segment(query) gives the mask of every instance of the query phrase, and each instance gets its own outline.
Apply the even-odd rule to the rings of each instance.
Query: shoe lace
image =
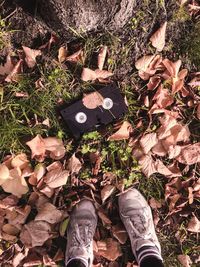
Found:
[[[92,225],[89,221],[85,221],[87,222],[83,222],[83,224],[84,225],[75,223],[75,224],[72,231],[72,241],[73,247],[79,248],[81,247],[85,247],[88,251],[88,249],[90,246],[93,238]]]
[[[151,235],[151,232],[149,231],[150,227],[150,218],[149,220],[147,216],[145,216],[145,208],[143,213],[142,214],[140,210],[140,212],[136,213],[132,216],[127,216],[126,220],[131,230],[131,234],[134,238],[136,237],[140,237],[149,239]]]

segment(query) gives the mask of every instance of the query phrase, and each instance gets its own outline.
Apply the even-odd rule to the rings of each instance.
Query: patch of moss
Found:
[[[174,13],[172,20],[173,21],[186,22],[184,21],[190,20],[190,16],[188,12],[185,7],[186,6],[180,6],[178,10],[176,10],[178,11]]]
[[[192,62],[193,63],[197,66],[199,66],[200,64],[200,22],[197,22],[195,26],[193,31],[189,37],[188,40],[188,55]]]

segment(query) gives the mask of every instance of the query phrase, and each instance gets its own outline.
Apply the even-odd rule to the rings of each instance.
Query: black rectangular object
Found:
[[[102,104],[94,108],[89,108],[85,106],[83,101],[84,97],[71,105],[60,110],[61,115],[64,120],[75,138],[79,138],[83,133],[94,130],[100,127],[100,126],[104,126],[122,117],[126,113],[128,109],[123,97],[120,92],[119,88],[114,84],[105,87],[95,92],[99,95],[99,93],[102,100]],[[93,98],[94,92],[86,96],[91,95]]]

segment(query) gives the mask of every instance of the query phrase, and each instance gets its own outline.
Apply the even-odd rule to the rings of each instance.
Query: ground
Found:
[[[150,108],[144,101],[147,95],[151,99],[153,93],[148,91],[146,86],[147,82],[141,79],[135,66],[135,62],[144,55],[155,53],[149,39],[164,21],[168,21],[165,47],[161,53],[162,57],[174,61],[181,59],[182,63],[181,68],[187,68],[189,73],[186,79],[186,83],[190,81],[199,70],[200,58],[200,24],[197,17],[190,14],[187,5],[180,5],[178,1],[173,0],[165,1],[161,0],[151,1],[138,1],[132,17],[123,29],[118,29],[114,31],[100,29],[96,32],[81,32],[71,28],[66,37],[62,36],[34,14],[25,12],[22,7],[17,7],[9,1],[1,2],[0,7],[2,16],[0,22],[0,60],[3,65],[8,51],[12,51],[13,59],[17,62],[22,54],[22,45],[37,49],[49,41],[51,34],[57,35],[50,49],[46,48],[42,50],[42,55],[37,58],[37,64],[33,69],[25,66],[17,82],[6,82],[0,78],[2,82],[0,86],[0,158],[2,163],[7,155],[16,155],[23,152],[27,154],[32,168],[38,165],[37,160],[31,158],[31,152],[26,143],[39,134],[44,138],[52,136],[62,139],[66,150],[65,157],[60,160],[65,167],[71,157],[75,153],[81,164],[81,170],[69,177],[67,185],[57,188],[50,200],[59,210],[69,212],[78,199],[86,195],[95,200],[98,207],[110,219],[111,223],[100,217],[96,234],[95,240],[105,240],[110,237],[114,239],[112,226],[119,223],[119,218],[117,206],[117,195],[122,187],[127,188],[134,185],[142,192],[148,201],[157,200],[160,206],[153,209],[154,220],[157,220],[156,229],[161,244],[165,266],[175,267],[182,266],[177,259],[177,255],[189,255],[192,261],[192,266],[198,266],[200,252],[198,231],[194,233],[187,230],[189,220],[195,215],[198,217],[199,201],[199,195],[195,196],[193,200],[188,200],[188,187],[192,187],[194,182],[198,182],[200,171],[198,162],[188,167],[181,163],[177,163],[183,175],[177,178],[175,187],[181,196],[178,202],[174,202],[174,210],[171,206],[173,202],[166,198],[168,184],[171,180],[162,174],[155,173],[146,178],[137,160],[133,156],[131,142],[142,136],[142,134],[156,132],[160,126],[157,114],[151,122],[148,112]],[[63,122],[57,110],[60,103],[71,103],[80,98],[85,94],[105,85],[100,82],[82,82],[81,77],[82,67],[96,69],[98,52],[102,45],[108,46],[108,55],[104,68],[114,73],[112,80],[116,82],[129,104],[129,110],[123,119],[131,124],[134,130],[131,139],[116,141],[109,141],[108,137],[116,131],[117,125],[111,125],[99,132],[86,133],[80,140],[74,140],[70,132]],[[181,123],[188,126],[191,134],[190,142],[194,144],[200,142],[199,128],[200,124],[199,118],[195,114],[199,99],[195,100],[189,95],[185,98],[178,94],[175,97],[176,103],[171,110],[181,110]],[[64,252],[66,238],[61,235],[60,223],[54,227],[54,237],[52,242],[46,242],[41,249],[42,253],[47,253],[52,259],[59,247]],[[2,238],[0,246],[2,253],[0,258],[5,266],[12,266],[12,260],[14,255],[13,246],[16,242],[22,247],[21,240],[9,241]],[[67,46],[70,55],[79,50],[83,50],[84,58],[79,63],[65,62],[61,64],[58,60],[58,51],[61,46]],[[120,266],[126,266],[128,261],[133,262],[129,240],[121,248],[123,255],[116,260]],[[111,184],[116,187],[116,191],[101,206],[101,192],[104,186],[109,184],[106,179],[107,175],[111,178]],[[22,196],[17,205],[23,207],[27,202],[32,192],[38,192],[37,187],[29,184],[29,192]],[[99,262],[104,266],[109,266],[108,261],[96,252],[95,264]],[[38,210],[34,205],[25,223],[33,220]],[[101,160],[100,168],[94,174],[94,155]],[[166,165],[173,162],[166,155],[162,160]],[[38,249],[32,248],[40,261],[42,257]],[[2,189],[0,195],[1,201],[8,195]],[[49,165],[54,160],[47,158],[44,164]],[[195,96],[200,97],[199,86],[195,91]],[[50,126],[42,124],[45,119],[49,120]],[[23,97],[16,97],[17,93],[24,93]],[[62,259],[57,266],[65,266]],[[193,105],[188,105],[189,101],[193,101]]]

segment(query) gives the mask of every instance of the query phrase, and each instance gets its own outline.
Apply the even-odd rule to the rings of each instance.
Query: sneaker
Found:
[[[145,199],[137,189],[130,189],[119,196],[118,203],[119,201],[119,211],[121,219],[128,233],[131,243],[132,250],[135,257],[139,265],[144,258],[148,256],[154,256],[160,260],[162,260],[161,253],[161,248],[156,234],[155,229],[153,222],[153,219],[150,207]]]
[[[73,260],[79,260],[87,267],[92,266],[93,258],[93,238],[97,224],[97,217],[93,203],[89,200],[83,200],[77,204],[73,210],[70,217],[69,224],[67,228],[67,245],[66,249],[65,262],[66,266]]]

